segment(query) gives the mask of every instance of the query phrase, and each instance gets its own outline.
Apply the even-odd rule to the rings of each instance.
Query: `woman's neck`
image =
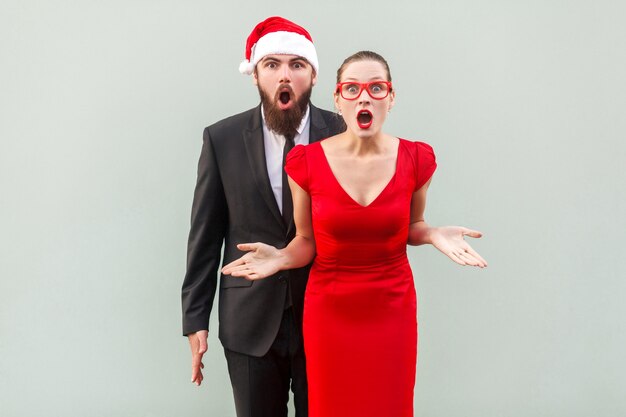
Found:
[[[343,142],[341,147],[343,151],[351,155],[360,156],[382,154],[389,152],[393,146],[396,139],[382,132],[380,132],[373,136],[367,137],[360,137],[349,132],[346,132],[342,142]]]

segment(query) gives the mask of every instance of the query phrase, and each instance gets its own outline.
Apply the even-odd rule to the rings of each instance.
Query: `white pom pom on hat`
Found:
[[[275,16],[267,19],[260,23],[253,29],[246,42],[245,59],[239,66],[240,73],[249,75],[252,74],[257,63],[265,56],[272,54],[280,54],[297,55],[307,60],[318,74],[319,66],[316,51],[310,34],[302,27],[282,17]]]
[[[248,61],[249,60],[245,60],[240,63],[239,68],[239,72],[242,74],[247,75],[251,75],[254,71],[255,65]]]

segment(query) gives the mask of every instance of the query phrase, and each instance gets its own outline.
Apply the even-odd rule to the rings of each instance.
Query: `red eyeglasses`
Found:
[[[387,97],[392,89],[392,83],[389,81],[373,81],[368,83],[350,82],[344,82],[336,84],[336,92],[339,92],[342,97],[347,100],[355,100],[360,97],[363,91],[366,89],[370,97],[377,100],[381,100]]]

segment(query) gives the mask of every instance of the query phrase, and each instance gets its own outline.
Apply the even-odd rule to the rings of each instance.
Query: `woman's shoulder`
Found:
[[[288,153],[286,161],[300,159],[305,159],[313,157],[322,149],[321,142],[326,141],[327,138],[321,140],[309,143],[310,144],[298,144]]]
[[[285,163],[285,170],[290,177],[303,189],[309,193],[309,177],[311,173],[309,167],[316,166],[320,159],[320,156],[323,152],[321,146],[321,141],[317,141],[306,145],[299,144],[294,147],[287,155]]]
[[[299,159],[305,158],[307,150],[306,149],[309,145],[298,144],[292,148],[289,152],[286,157],[287,164],[290,160]]]
[[[422,173],[424,172],[428,172],[430,177],[437,166],[436,157],[433,149],[431,145],[422,141],[413,141],[400,138],[399,137],[401,145],[407,150],[407,157],[411,160],[416,172]]]
[[[413,168],[413,174],[415,178],[415,190],[417,190],[423,186],[433,174],[437,166],[435,155],[432,146],[425,142],[419,141],[413,141],[400,138],[400,146],[403,146],[407,151],[406,158],[410,160],[410,164]]]
[[[434,156],[434,151],[432,146],[426,142],[410,140],[398,137],[400,141],[401,146],[403,146],[407,148],[413,152],[421,152],[432,153]]]

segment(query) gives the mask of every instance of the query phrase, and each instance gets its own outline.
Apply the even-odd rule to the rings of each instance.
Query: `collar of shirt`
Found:
[[[297,130],[297,134],[294,138],[294,142],[296,145],[300,144],[305,145],[309,144],[309,131],[308,127],[310,126],[310,106],[307,106],[306,111]],[[269,141],[279,144],[282,152],[282,148],[284,145],[285,140],[284,136],[278,134],[267,127],[264,112],[263,105],[261,105],[262,122],[265,144]]]
[[[262,117],[263,136],[265,153],[266,165],[273,193],[277,202],[278,206],[282,214],[282,186],[283,164],[283,150],[286,138],[270,130],[265,123],[263,108],[261,108],[263,119]],[[297,130],[298,134],[293,138],[296,145],[300,144],[305,145],[309,144],[310,130],[310,106],[308,106],[300,125]]]

